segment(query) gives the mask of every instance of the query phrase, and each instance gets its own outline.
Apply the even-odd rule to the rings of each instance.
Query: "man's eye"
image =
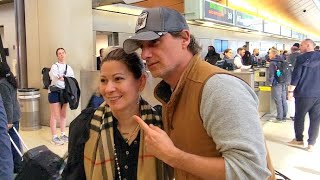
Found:
[[[154,39],[156,40],[151,40],[151,44],[153,45],[157,43],[158,41],[159,43],[159,39]]]

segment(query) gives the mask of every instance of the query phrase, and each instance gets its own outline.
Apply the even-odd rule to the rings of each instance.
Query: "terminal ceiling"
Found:
[[[232,7],[232,1],[235,2],[235,1],[240,2],[240,1],[244,2],[252,7],[256,8],[256,11],[265,11],[276,19],[280,19],[285,22],[295,27],[298,31],[303,29],[303,33],[310,35],[310,31],[314,35],[318,36],[318,41],[320,36],[320,0],[262,0],[264,1],[258,0],[212,0],[233,8],[235,9],[249,11],[245,10],[246,6],[240,5],[236,7]],[[144,7],[148,7],[163,6],[173,8],[177,10],[182,13],[184,13],[184,0],[142,0],[142,2],[134,3],[134,5]],[[14,0],[0,0],[0,4],[12,3]],[[111,1],[109,0],[92,0],[95,1]]]
[[[240,7],[244,5],[236,6],[232,4],[232,0],[216,0],[212,0],[230,7],[234,9],[243,10],[250,13],[256,13],[260,11],[264,11],[273,16],[273,19],[281,19],[281,21],[293,26],[295,30],[299,31],[308,35],[310,35],[309,32],[313,33],[312,38],[315,34],[320,40],[320,4],[320,0],[264,0],[241,0],[253,8],[254,10],[247,10],[246,7]],[[137,3],[134,5],[145,7],[164,6],[174,8],[184,14],[184,0],[145,0],[145,1]],[[240,2],[240,0],[233,0]],[[255,10],[256,12],[251,12]]]

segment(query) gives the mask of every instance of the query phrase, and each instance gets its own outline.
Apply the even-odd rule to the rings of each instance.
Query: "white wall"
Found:
[[[15,21],[14,6],[13,2],[8,4],[0,5],[0,26],[3,26],[3,34],[1,34],[3,42],[3,44],[5,48],[9,48],[9,57],[7,57],[7,61],[12,70],[14,74],[16,74],[15,69],[15,65],[17,56],[16,45],[16,40]]]
[[[99,56],[100,54],[99,52],[101,48],[105,48],[108,47],[108,35],[106,34],[96,34],[96,56]]]
[[[84,0],[80,1],[76,0],[33,0],[31,1],[25,1],[26,35],[27,44],[28,86],[42,88],[41,77],[41,69],[44,67],[50,66],[57,61],[55,53],[56,49],[60,47],[66,48],[67,56],[67,63],[73,68],[76,78],[82,87],[87,87],[80,80],[80,71],[85,70],[92,70],[95,68],[93,59],[95,58],[93,43],[92,0]],[[41,89],[40,109],[41,123],[47,125],[49,124],[49,106],[47,98],[47,90]],[[81,102],[79,108],[72,111],[68,108],[67,119],[68,123],[75,118],[81,111]],[[81,91],[86,91],[86,89],[81,89]]]

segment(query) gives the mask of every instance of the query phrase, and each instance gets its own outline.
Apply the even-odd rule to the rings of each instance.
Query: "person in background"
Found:
[[[291,141],[287,143],[290,146],[304,147],[303,134],[304,130],[304,126],[306,113],[309,113],[310,123],[308,133],[308,144],[307,151],[313,152],[317,138],[319,133],[320,117],[320,56],[320,52],[314,50],[315,43],[310,39],[306,39],[301,42],[300,47],[300,51],[303,55],[298,56],[292,75],[291,85],[289,87],[289,100],[294,96],[295,100],[295,113],[294,124],[295,138]]]
[[[251,63],[252,65],[256,65],[261,64],[259,56],[259,49],[256,48],[255,47],[251,56]]]
[[[299,43],[295,43],[291,48],[291,52],[288,56],[286,61],[288,62],[290,69],[291,67],[291,72],[293,72],[296,62],[298,56],[301,54],[299,50]],[[288,111],[291,119],[294,120],[295,112],[295,100],[293,96],[288,102]]]
[[[282,58],[286,61],[288,56],[289,55],[287,50],[284,50],[282,54]]]
[[[20,111],[20,106],[17,97],[17,87],[18,87],[16,79],[10,69],[9,65],[5,62],[1,62],[0,65],[0,93],[2,97],[3,101],[3,104],[6,112],[7,118],[7,122],[8,132],[11,137],[19,149],[21,150],[21,147],[20,140],[17,134],[14,130],[13,127],[15,127],[17,131],[19,131]],[[11,148],[14,165],[14,173],[18,173],[21,168],[21,158],[19,154],[12,144]]]
[[[216,66],[217,66],[224,69],[229,70],[233,70],[235,69],[232,57],[232,49],[226,49],[223,54],[224,56],[222,60],[217,61]]]
[[[243,65],[252,65],[251,58],[251,53],[249,51],[249,47],[248,49],[247,45],[243,45],[243,48],[245,51],[244,55],[242,57],[243,62],[242,60]]]
[[[206,61],[211,64],[214,65],[215,65],[217,61],[221,60],[220,54],[216,53],[216,51],[214,47],[212,46],[208,46],[208,52],[206,56],[205,57],[205,61]]]
[[[66,122],[67,101],[65,97],[64,92],[65,86],[64,77],[74,77],[74,73],[72,67],[66,64],[66,52],[64,48],[59,48],[56,50],[57,62],[53,64],[51,68],[49,73],[51,81],[48,92],[48,100],[50,104],[50,125],[52,136],[51,143],[58,145],[62,145],[68,142],[68,137],[65,132]],[[61,135],[58,138],[56,127],[57,120],[60,122]]]
[[[99,89],[105,101],[95,110],[89,116],[82,119],[76,119],[71,123],[69,131],[70,137],[68,162],[63,174],[66,179],[88,179],[97,180],[130,179],[153,180],[164,180],[163,173],[161,169],[163,164],[148,152],[146,150],[146,145],[143,139],[145,131],[141,130],[139,125],[132,117],[134,114],[140,117],[147,123],[155,126],[162,127],[161,116],[150,104],[143,99],[140,95],[144,88],[146,83],[146,74],[143,63],[136,53],[127,54],[121,47],[110,52],[103,60],[101,64]],[[80,125],[88,124],[84,126]]]
[[[129,53],[141,48],[141,56],[145,61],[153,77],[164,79],[155,88],[154,94],[163,106],[162,112],[164,131],[152,125],[147,125],[139,116],[133,116],[145,133],[144,141],[147,145],[147,152],[174,168],[175,179],[266,179],[271,174],[267,167],[267,153],[258,113],[258,99],[253,90],[242,80],[231,75],[226,71],[204,62],[200,55],[201,48],[189,30],[188,24],[183,16],[175,10],[163,7],[145,9],[138,18],[135,35],[124,41],[123,48]]]
[[[14,170],[13,159],[12,155],[11,144],[8,134],[8,125],[7,118],[1,95],[0,93],[0,179],[3,180],[10,180],[14,179],[13,176]]]
[[[320,47],[319,46],[315,46],[314,50],[316,51],[320,51]]]
[[[97,70],[100,70],[101,62],[102,58],[103,59],[104,50],[102,47],[99,51],[99,55],[96,59],[97,63],[96,61],[97,66]]]
[[[280,122],[284,122],[288,119],[286,118],[287,114],[288,108],[286,100],[286,92],[287,88],[285,82],[283,83],[277,81],[275,77],[278,66],[281,61],[285,61],[280,57],[279,51],[275,49],[271,49],[269,53],[269,56],[271,60],[269,66],[269,76],[267,81],[269,85],[270,83],[271,89],[271,93],[276,105],[277,113],[276,119],[271,118],[270,121],[277,122],[282,123]]]
[[[234,58],[234,63],[236,68],[239,69],[250,69],[251,67],[252,66],[247,66],[243,64],[243,60],[242,57],[243,57],[245,53],[245,49],[241,48],[238,48],[237,51],[237,53],[235,57]]]

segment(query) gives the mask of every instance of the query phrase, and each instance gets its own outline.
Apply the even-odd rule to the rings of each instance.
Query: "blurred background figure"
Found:
[[[0,93],[2,97],[5,110],[6,111],[7,119],[8,132],[11,137],[19,149],[21,150],[21,147],[20,140],[17,134],[14,130],[13,128],[14,126],[18,132],[19,130],[20,110],[20,106],[17,99],[17,87],[18,87],[16,79],[10,69],[9,65],[5,62],[1,62],[0,65]],[[21,167],[21,158],[19,154],[16,150],[12,144],[11,149],[13,158],[14,166],[14,173],[16,173],[20,171]]]
[[[233,70],[235,69],[232,57],[232,49],[226,49],[223,54],[224,56],[222,60],[217,61],[216,66],[217,66],[224,69],[229,70]]]
[[[218,54],[213,46],[208,46],[208,52],[206,56],[205,57],[205,61],[206,61],[211,64],[214,65],[215,65],[217,61],[221,60],[220,54]]]
[[[259,49],[255,48],[253,51],[252,55],[251,56],[251,60],[250,60],[252,65],[256,65],[261,64],[259,56]]]
[[[251,53],[249,51],[249,47],[248,49],[247,45],[243,45],[243,47],[242,47],[245,51],[244,55],[242,57],[243,63],[242,61],[243,65],[252,65],[251,58]]]
[[[97,70],[100,70],[101,62],[103,58],[103,54],[104,50],[102,47],[99,51],[99,53],[100,55],[96,58],[97,60],[96,64],[97,62]]]
[[[3,105],[3,101],[1,95],[0,96],[0,179],[3,180],[12,180],[13,178],[13,161],[11,149],[11,143],[8,134],[7,122],[7,118],[4,106]]]

